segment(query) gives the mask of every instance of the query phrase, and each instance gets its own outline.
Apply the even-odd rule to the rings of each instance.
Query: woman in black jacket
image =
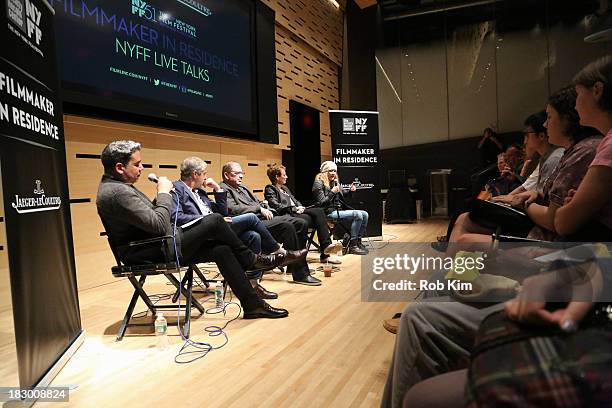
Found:
[[[316,229],[321,253],[320,258],[321,262],[326,262],[340,265],[341,261],[335,258],[331,257],[331,253],[340,248],[340,244],[336,243],[332,243],[325,213],[321,208],[305,208],[293,195],[286,185],[287,178],[285,166],[275,164],[268,167],[267,174],[272,184],[266,186],[264,192],[264,196],[267,201],[270,208],[275,211],[278,216],[287,215],[301,218],[308,222],[309,227]]]
[[[368,221],[368,213],[363,210],[348,209],[342,198],[343,194],[339,183],[336,164],[331,161],[327,161],[321,164],[320,172],[315,178],[312,189],[316,206],[323,208],[328,218],[336,220],[350,219],[352,221],[351,228],[351,234],[348,251],[350,253],[360,255],[365,255],[369,252],[362,242],[362,237],[365,235]],[[350,187],[350,192],[354,192],[356,188],[352,183]]]

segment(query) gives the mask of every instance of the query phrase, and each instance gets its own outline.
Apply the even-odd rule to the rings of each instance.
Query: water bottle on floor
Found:
[[[162,312],[158,313],[154,324],[156,337],[157,341],[157,345],[158,349],[163,350],[168,349],[169,344],[167,333],[167,322]]]
[[[216,282],[215,291],[215,308],[217,308],[221,309],[224,307],[223,292],[223,286],[221,281],[217,281],[219,282]]]

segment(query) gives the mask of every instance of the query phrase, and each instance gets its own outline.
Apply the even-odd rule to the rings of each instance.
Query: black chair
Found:
[[[306,247],[307,251],[310,251],[311,246],[315,246],[315,251],[320,251],[320,244],[314,240],[314,236],[316,232],[316,228],[309,227],[307,234],[307,243]],[[330,236],[333,236],[332,232],[336,227],[338,223],[336,220],[332,219],[326,218],[327,224],[330,231]]]
[[[155,317],[158,309],[172,309],[177,310],[179,306],[175,304],[155,304],[150,298],[144,289],[146,278],[153,275],[163,275],[182,293],[186,300],[185,305],[180,305],[180,310],[184,311],[183,328],[183,335],[188,338],[190,330],[191,308],[194,307],[203,315],[206,309],[197,300],[192,297],[193,277],[194,270],[201,276],[196,265],[191,265],[181,268],[174,258],[173,238],[171,235],[130,242],[126,245],[120,246],[115,245],[113,239],[108,233],[108,229],[105,224],[109,244],[117,265],[112,267],[112,273],[114,277],[127,277],[135,289],[117,333],[117,342],[123,339],[127,327],[146,326],[154,327],[154,322],[146,323],[130,323],[134,309],[139,297]],[[141,248],[152,247],[161,248],[164,258],[162,262],[156,262],[135,264],[122,261],[121,254],[137,247]],[[186,282],[186,288],[173,274],[182,272],[186,275],[182,282]],[[180,317],[175,325],[181,326]]]

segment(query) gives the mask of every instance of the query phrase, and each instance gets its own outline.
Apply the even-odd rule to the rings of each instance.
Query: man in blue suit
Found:
[[[212,178],[208,178],[206,170],[207,165],[205,161],[197,157],[188,157],[182,161],[180,168],[181,179],[173,182],[175,193],[178,197],[179,205],[175,212],[176,216],[177,227],[188,229],[194,223],[210,214],[217,213],[223,216],[230,225],[233,232],[255,253],[284,253],[287,258],[285,263],[304,258],[307,250],[295,251],[286,251],[273,237],[265,226],[255,214],[245,214],[233,217],[228,217],[227,194]],[[277,299],[277,294],[267,290],[257,283],[253,282],[258,295],[263,299]],[[211,201],[203,189],[204,186],[212,188],[214,192],[215,201]]]

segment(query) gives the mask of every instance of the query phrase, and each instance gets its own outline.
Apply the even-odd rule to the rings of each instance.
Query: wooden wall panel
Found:
[[[289,100],[293,99],[320,110],[321,142],[321,155],[331,155],[331,144],[328,114],[328,109],[339,109],[339,95],[338,80],[342,58],[343,18],[346,1],[339,1],[341,8],[338,9],[327,0],[262,0],[276,12],[276,47],[279,136],[279,148],[290,149]]]
[[[343,11],[347,0],[339,1],[341,8],[336,8],[329,0],[261,0],[276,12],[276,24],[293,33],[324,57],[338,65],[342,65]]]

